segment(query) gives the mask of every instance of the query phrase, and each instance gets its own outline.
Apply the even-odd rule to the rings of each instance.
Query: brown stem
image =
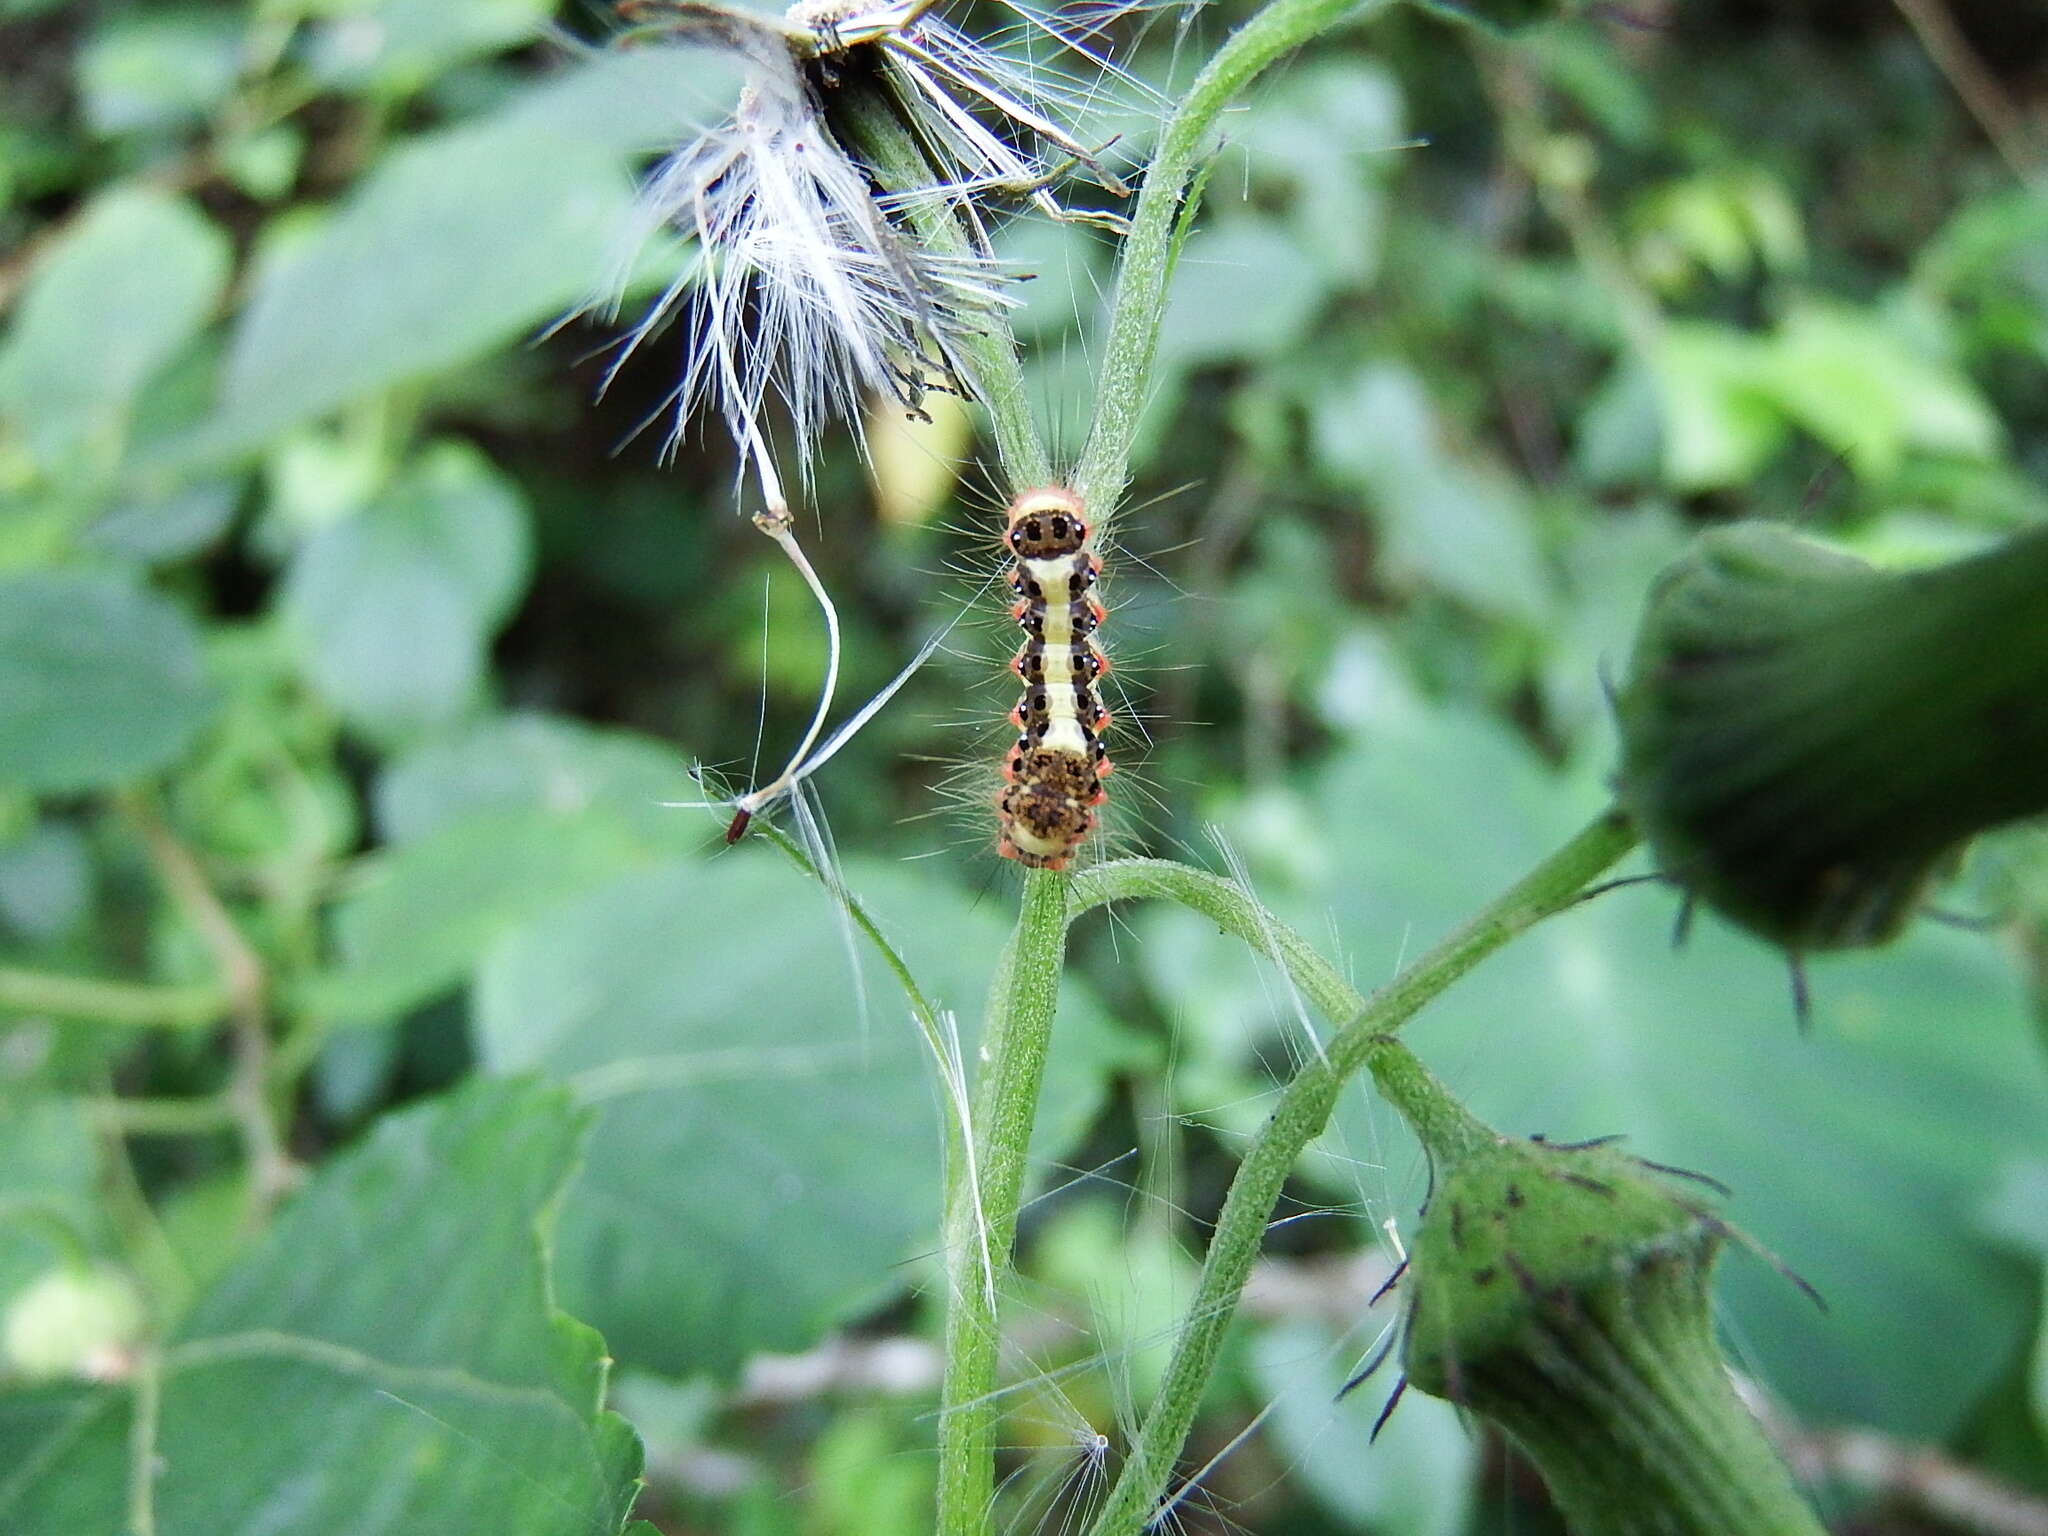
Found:
[[[2048,185],[2048,167],[2022,116],[1960,30],[1942,0],[1895,0],[1897,7],[1914,30],[1927,53],[2007,165],[2022,182],[2037,189]]]

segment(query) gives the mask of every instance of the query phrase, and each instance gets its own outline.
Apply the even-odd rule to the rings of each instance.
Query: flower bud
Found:
[[[1732,1385],[1711,1328],[1710,1276],[1731,1229],[1676,1181],[1687,1178],[1719,1191],[1711,1179],[1632,1158],[1605,1141],[1570,1146],[1502,1136],[1470,1115],[1405,1047],[1386,1039],[1370,1063],[1379,1090],[1402,1114],[1430,1154],[1435,1183],[1408,1256],[1402,1388],[1412,1385],[1492,1420],[1530,1455],[1575,1536],[1821,1536],[1821,1527]]]
[[[1731,526],[1705,534],[1653,589],[1618,712],[1623,740],[1622,795],[1666,874],[1730,919],[1792,952],[1883,943],[1896,935],[1976,832],[2048,809],[2048,529],[2029,533],[1977,556],[1928,570],[1882,571],[1774,523]]]
[[[1500,1137],[1468,1151],[1442,1172],[1411,1252],[1403,1361],[1409,1384],[1484,1415],[1508,1433],[1533,1460],[1575,1536],[1726,1536],[1817,1535],[1821,1530],[1756,1422],[1737,1396],[1712,1335],[1710,1279],[1728,1230],[1706,1207],[1674,1191],[1657,1170],[1608,1146],[1571,1147]]]

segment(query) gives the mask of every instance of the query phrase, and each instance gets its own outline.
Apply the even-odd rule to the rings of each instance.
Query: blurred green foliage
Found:
[[[675,341],[650,346],[598,397],[611,333],[565,316],[614,282],[635,170],[733,89],[714,60],[581,51],[605,17],[536,0],[272,0],[246,5],[0,0],[0,1313],[0,1529],[113,1531],[149,1496],[157,1531],[612,1531],[633,1496],[630,1438],[599,1404],[600,1354],[648,1455],[638,1513],[666,1532],[886,1536],[928,1523],[941,1099],[887,976],[772,848],[724,848],[698,801],[796,738],[819,680],[820,630],[801,590],[734,510],[729,456],[696,430],[662,463]],[[1115,841],[1243,865],[1261,895],[1371,985],[1465,914],[1600,803],[1615,751],[1604,695],[1649,580],[1696,526],[1740,513],[1809,520],[1882,562],[1957,551],[2048,516],[2048,165],[1998,155],[1898,11],[1878,0],[1432,7],[1326,40],[1235,113],[1178,275],[1105,629],[1133,727],[1112,786]],[[2027,829],[1986,848],[1944,902],[1997,915],[1991,937],[1922,924],[1897,951],[1816,965],[1813,1037],[1800,1039],[1776,958],[1711,923],[1674,954],[1668,892],[1621,892],[1547,926],[1419,1019],[1412,1044],[1491,1123],[1562,1138],[1628,1132],[1632,1151],[1727,1178],[1742,1227],[1828,1295],[1820,1317],[1764,1261],[1727,1265],[1725,1328],[1739,1363],[1811,1449],[1857,1428],[2048,1500],[2041,1264],[2048,1251],[2048,1080],[2040,1053],[2048,839]],[[1183,913],[1145,910],[1078,931],[1024,1238],[1002,1515],[1014,1529],[1069,1529],[1114,1469],[1241,1140],[1303,1039],[1285,985]],[[1399,1535],[1552,1528],[1528,1484],[1440,1404],[1410,1399],[1371,1447],[1372,1401],[1335,1395],[1383,1326],[1364,1306],[1423,1190],[1419,1154],[1360,1087],[1299,1179],[1193,1447],[1186,1529]],[[989,483],[976,469],[927,520],[884,523],[847,440],[820,471],[804,533],[848,621],[848,698],[876,687],[963,604],[985,608],[820,779],[846,879],[971,1040],[1011,900],[984,809],[1006,698]],[[1077,445],[1113,251],[1098,232],[1028,221],[1003,237],[1032,282],[1018,328],[1054,440]],[[2048,16],[1991,0],[1954,0],[1954,20],[2021,124],[2048,100]],[[1821,1495],[1843,1529],[1936,1530],[1908,1487],[1842,1474]],[[1136,67],[1173,82],[1244,9],[1236,1],[1149,29]]]

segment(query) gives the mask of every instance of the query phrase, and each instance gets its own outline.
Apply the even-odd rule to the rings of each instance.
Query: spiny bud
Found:
[[[1679,1179],[1710,1180],[1633,1158],[1606,1142],[1566,1145],[1501,1136],[1467,1115],[1413,1057],[1395,1048],[1374,1061],[1375,1076],[1421,1137],[1436,1169],[1436,1183],[1409,1253],[1402,1349],[1404,1383],[1483,1415],[1509,1434],[1536,1464],[1574,1536],[1819,1536],[1821,1528],[1734,1388],[1712,1334],[1710,1290],[1713,1267],[1731,1231],[1706,1203],[1676,1187]]]
[[[1403,1363],[1410,1384],[1483,1414],[1512,1436],[1535,1462],[1575,1536],[1623,1536],[1628,1533],[1818,1532],[1787,1473],[1736,1395],[1711,1333],[1710,1277],[1727,1231],[1709,1211],[1668,1189],[1646,1166],[1610,1147],[1573,1148],[1504,1138],[1450,1168],[1429,1207],[1412,1253]]]
[[[1729,918],[1792,952],[1883,943],[1897,934],[1973,834],[2048,809],[2048,530],[2030,533],[1975,557],[1932,569],[1885,571],[1774,524],[1745,524],[1706,533],[1653,588],[1619,711],[1623,741],[1622,794],[1667,875]]]

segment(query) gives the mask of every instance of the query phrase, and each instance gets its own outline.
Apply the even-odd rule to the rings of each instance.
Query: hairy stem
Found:
[[[1130,452],[1146,398],[1189,188],[1210,151],[1210,136],[1221,113],[1265,68],[1352,14],[1387,8],[1388,0],[1271,0],[1212,56],[1165,127],[1158,150],[1147,169],[1129,234],[1125,238],[1091,430],[1073,486],[1100,526],[1106,523],[1128,480]]]
[[[1090,1529],[1091,1536],[1138,1536],[1166,1493],[1203,1391],[1286,1179],[1310,1141],[1323,1130],[1349,1077],[1394,1045],[1391,1033],[1491,953],[1546,917],[1570,906],[1586,885],[1636,846],[1637,835],[1623,813],[1610,808],[1369,1000],[1358,996],[1319,960],[1310,966],[1299,958],[1311,952],[1236,886],[1153,860],[1100,865],[1076,881],[1073,910],[1129,896],[1163,896],[1184,902],[1268,954],[1275,950],[1304,991],[1334,1018],[1346,1018],[1321,1055],[1308,1059],[1287,1086],[1273,1115],[1254,1138],[1233,1179],[1163,1382],[1105,1506]]]
[[[796,841],[774,823],[764,820],[755,823],[755,836],[771,843],[806,875],[823,885],[881,957],[910,1003],[914,1017],[930,1048],[943,1055],[943,1034],[936,1009],[931,1005],[899,951],[885,936],[864,904],[831,874],[822,869]]]
[[[946,1359],[939,1432],[939,1531],[945,1536],[977,1536],[992,1529],[994,1493],[993,1464],[999,1329],[995,1296],[984,1282],[984,1251],[999,1277],[1008,1270],[1031,1137],[1057,1001],[1068,917],[1069,879],[1060,873],[1027,870],[1019,923],[998,965],[981,1042],[983,1066],[976,1090],[974,1120],[981,1156],[979,1201],[964,1166],[956,1160],[948,1169],[944,1253],[947,1282]]]
[[[1282,966],[1317,1011],[1334,1020],[1348,1019],[1365,1005],[1361,996],[1311,945],[1260,905],[1241,884],[1167,859],[1129,858],[1091,866],[1073,877],[1069,914],[1071,920],[1100,905],[1119,900],[1168,899],[1194,911]]]
[[[1017,928],[999,963],[981,1040],[982,1069],[973,1096],[972,1125],[956,1128],[947,1159],[943,1244],[947,1284],[946,1361],[939,1432],[938,1529],[947,1536],[990,1531],[993,1515],[994,1389],[998,1358],[997,1279],[1008,1270],[1028,1150],[1057,1000],[1066,929],[1067,879],[1042,871],[1029,871]],[[1016,489],[1052,483],[1052,464],[1032,410],[1017,345],[1001,309],[991,308],[977,331],[954,338],[976,395],[985,404],[1004,473]],[[885,191],[912,191],[930,184],[931,171],[913,138],[880,97],[854,92],[842,102],[844,126]],[[970,256],[975,248],[957,216],[942,200],[913,201],[906,213],[924,246],[943,255]]]
[[[991,306],[976,329],[952,339],[973,377],[968,381],[986,408],[1001,464],[1013,490],[1053,483],[1052,463],[1033,411],[1017,344],[1001,307]],[[934,176],[916,143],[882,98],[856,91],[843,101],[845,130],[857,140],[860,154],[886,191],[909,192],[930,186]],[[942,198],[913,199],[905,213],[924,247],[941,255],[971,258],[975,250],[958,218]]]

